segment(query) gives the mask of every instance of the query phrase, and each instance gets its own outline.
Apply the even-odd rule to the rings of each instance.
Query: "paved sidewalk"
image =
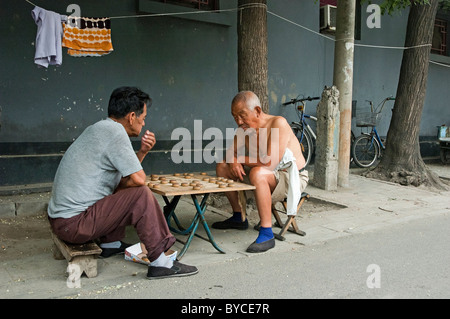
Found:
[[[404,187],[394,184],[362,177],[357,174],[358,170],[352,170],[349,188],[341,188],[335,192],[325,191],[309,185],[307,191],[312,197],[311,201],[304,205],[301,215],[297,218],[299,226],[307,235],[303,237],[290,233],[286,233],[286,242],[276,241],[276,247],[266,253],[277,257],[277,253],[319,244],[345,236],[374,231],[378,229],[434,215],[450,213],[450,192],[434,192],[422,188]],[[24,233],[22,241],[29,241],[29,250],[20,254],[17,259],[3,260],[1,251],[7,247],[0,248],[0,298],[76,298],[81,295],[95,298],[99,294],[132,286],[135,282],[145,280],[147,267],[123,260],[123,256],[117,256],[104,260],[98,259],[98,276],[90,279],[83,276],[81,280],[82,289],[69,289],[66,284],[67,275],[66,270],[67,262],[53,259],[51,250],[52,244],[50,237],[33,240],[33,234]],[[225,250],[227,254],[221,254],[214,249],[211,244],[198,238],[194,238],[182,262],[188,264],[196,265],[201,272],[203,267],[241,258],[248,258],[255,256],[245,252],[246,248],[256,239],[257,235],[252,224],[248,231],[213,230],[213,234],[218,244]],[[227,213],[215,208],[208,208],[206,215],[209,225],[228,217]],[[189,197],[181,201],[178,207],[178,212],[186,212],[186,216],[190,216],[195,210]],[[430,167],[441,176],[450,180],[450,165],[431,164]],[[138,242],[134,229],[130,228],[125,241]],[[326,208],[319,212],[310,205],[322,205]],[[182,245],[177,242],[174,247],[180,251]],[[35,249],[37,245],[48,247],[43,250]],[[195,276],[188,279],[195,282]],[[200,225],[199,232],[204,233]],[[158,198],[162,206],[162,198]]]

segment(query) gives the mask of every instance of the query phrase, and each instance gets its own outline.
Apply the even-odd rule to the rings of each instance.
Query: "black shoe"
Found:
[[[273,238],[269,240],[258,244],[256,241],[250,245],[247,249],[247,252],[252,253],[261,253],[266,251],[275,247],[275,238]]]
[[[160,267],[149,266],[148,269],[147,279],[153,280],[156,279],[163,279],[173,277],[180,277],[194,275],[198,273],[198,269],[194,266],[189,266],[174,260],[172,268]]]
[[[100,248],[102,249],[102,253],[100,255],[101,258],[108,258],[115,255],[122,254],[125,252],[125,249],[131,246],[132,246],[132,244],[128,244],[123,242],[121,242],[121,246],[118,248]]]
[[[248,229],[248,220],[247,220],[244,222],[238,222],[231,219],[227,219],[227,220],[221,222],[217,222],[212,224],[212,228],[217,229],[223,229],[221,230],[227,229],[231,229],[244,230]]]

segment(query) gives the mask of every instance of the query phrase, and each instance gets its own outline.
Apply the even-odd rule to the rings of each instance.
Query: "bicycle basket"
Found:
[[[381,118],[382,114],[381,113],[369,112],[362,112],[356,114],[356,126],[359,127],[366,127],[377,126],[378,123]]]

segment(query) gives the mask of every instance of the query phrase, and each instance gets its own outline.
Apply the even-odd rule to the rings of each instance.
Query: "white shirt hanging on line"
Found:
[[[60,66],[62,63],[62,44],[63,28],[62,23],[67,21],[67,16],[43,9],[36,6],[31,13],[34,20],[38,27],[35,45],[36,49],[34,61],[37,65],[43,67],[48,68],[49,65],[55,65]]]

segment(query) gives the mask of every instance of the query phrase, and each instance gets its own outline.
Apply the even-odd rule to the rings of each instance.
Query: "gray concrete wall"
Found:
[[[31,17],[32,6],[23,0],[5,0],[0,3],[0,57],[3,62],[0,68],[0,185],[7,185],[51,182],[61,155],[71,142],[77,138],[86,127],[106,117],[107,105],[111,91],[121,85],[135,85],[150,93],[154,101],[147,122],[147,128],[156,132],[159,141],[154,153],[144,161],[144,169],[163,172],[214,168],[210,165],[186,165],[177,168],[171,163],[169,151],[176,141],[171,141],[171,133],[175,128],[184,127],[193,132],[194,120],[203,120],[203,128],[216,127],[222,130],[236,126],[230,114],[230,102],[237,90],[237,50],[236,13],[222,13],[208,22],[175,17],[159,17],[112,20],[113,54],[99,58],[72,58],[63,52],[63,66],[40,70],[33,62],[37,27]],[[334,50],[334,42],[270,14],[268,18],[269,42],[269,96],[271,113],[283,115],[290,120],[297,120],[293,108],[281,107],[282,102],[300,95],[320,96],[324,87],[332,85]],[[364,100],[379,101],[390,94],[395,96],[402,55],[402,50],[377,49],[357,47],[355,51],[355,74],[354,95],[358,108],[368,107]],[[450,109],[446,103],[450,98],[448,68],[431,64],[427,97],[421,128],[421,138],[436,137],[436,125],[450,124]],[[368,15],[363,7],[361,17],[361,38],[356,43],[396,46],[403,46],[407,16],[406,12],[392,16],[382,16],[382,29],[368,29],[365,24]],[[314,1],[280,0],[274,1],[268,0],[269,11],[315,31],[319,31],[319,4]],[[78,0],[83,16],[130,16],[153,7],[150,0],[100,0],[96,1]],[[75,1],[52,1],[34,0],[36,4],[48,10],[64,14],[68,5]],[[221,0],[221,8],[235,8],[237,0]],[[386,135],[389,120],[387,116],[380,126],[380,134]],[[309,104],[308,112],[315,114],[315,105]]]
[[[0,133],[1,142],[71,142],[89,125],[106,117],[107,105],[112,90],[122,85],[137,85],[151,95],[154,101],[147,125],[158,133],[160,139],[168,140],[174,127],[191,127],[194,119],[203,119],[213,123],[231,125],[231,117],[217,122],[217,112],[228,106],[230,98],[235,92],[237,75],[236,66],[236,40],[234,27],[174,18],[160,18],[118,19],[112,20],[113,54],[99,58],[72,58],[65,54],[62,66],[39,70],[33,63],[36,27],[30,13],[33,7],[24,1],[8,0],[1,2],[1,57],[3,62],[0,81],[1,85],[2,127]],[[117,16],[137,14],[137,1],[90,1],[82,0],[77,2],[81,8],[83,16]],[[35,1],[48,10],[63,13],[72,1]]]

